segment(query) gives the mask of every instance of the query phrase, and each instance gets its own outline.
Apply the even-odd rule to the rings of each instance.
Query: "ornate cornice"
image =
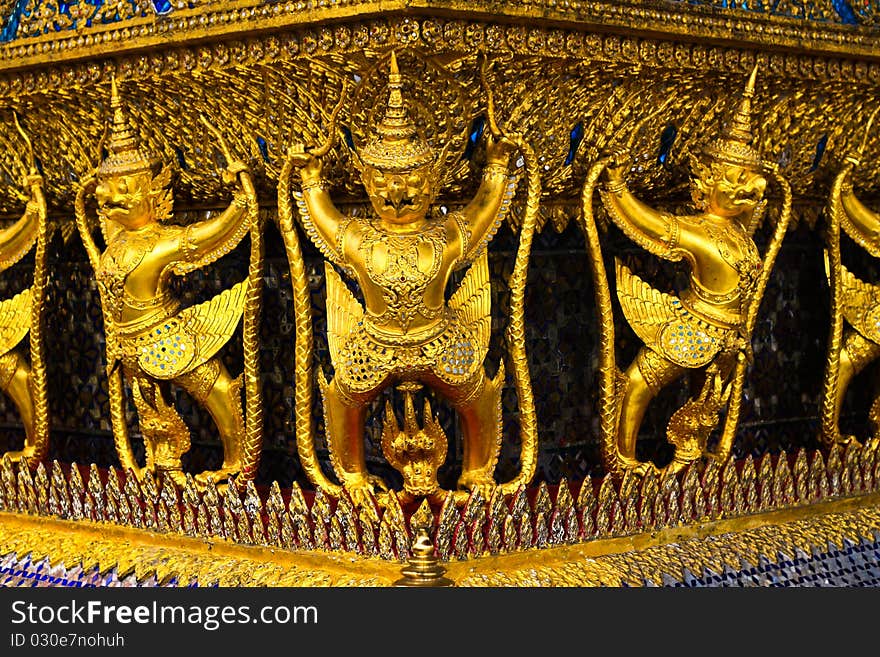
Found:
[[[569,0],[311,0],[266,3],[241,0],[234,2],[200,2],[194,8],[175,9],[173,2],[162,16],[151,3],[138,14],[122,18],[94,20],[89,27],[63,16],[63,28],[55,30],[51,15],[41,30],[20,25],[13,38],[0,47],[0,69],[14,70],[104,56],[128,54],[178,45],[294,30],[307,26],[342,24],[354,20],[363,22],[384,14],[392,23],[428,17],[491,20],[504,24],[528,24],[542,30],[557,29],[632,37],[662,35],[673,40],[722,46],[751,47],[761,50],[874,59],[880,57],[880,45],[877,40],[877,19],[873,15],[853,13],[848,23],[829,0],[814,4],[813,10],[791,6],[786,9],[748,10],[717,7],[707,0],[698,5],[670,0],[632,2]],[[47,0],[31,1],[37,11]]]

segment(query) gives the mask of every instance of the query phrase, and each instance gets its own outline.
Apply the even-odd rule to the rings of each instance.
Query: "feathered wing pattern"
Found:
[[[328,343],[332,363],[338,363],[340,353],[348,337],[365,313],[362,306],[350,291],[333,266],[325,261],[326,299]]]
[[[193,366],[193,368],[205,362],[215,355],[229,340],[234,332],[242,316],[247,288],[245,280],[205,302],[183,310],[179,316],[185,326],[189,328],[195,339],[199,357]]]
[[[485,249],[480,256],[476,259],[465,275],[460,285],[449,301],[449,307],[474,336],[479,349],[476,358],[477,362],[482,362],[487,352],[491,333],[491,290],[487,256]]]
[[[871,341],[880,342],[880,291],[880,287],[872,285],[859,279],[841,264],[841,285],[842,291],[841,312],[845,319],[860,333]]]
[[[242,317],[247,289],[245,280],[205,302],[185,309],[176,316],[140,339],[139,364],[149,374],[163,380],[170,380],[187,373],[209,360],[228,342]]]
[[[616,261],[617,294],[625,317],[636,334],[648,347],[657,344],[660,330],[670,321],[678,316],[674,304],[676,297],[660,292],[646,283],[618,259]]]
[[[173,192],[171,186],[171,180],[172,174],[170,165],[166,164],[158,174],[153,179],[152,186],[154,197],[154,207],[155,215],[158,221],[165,221],[172,216],[173,208]]]
[[[32,290],[28,288],[15,296],[0,303],[0,355],[5,354],[15,347],[29,332],[31,320]]]

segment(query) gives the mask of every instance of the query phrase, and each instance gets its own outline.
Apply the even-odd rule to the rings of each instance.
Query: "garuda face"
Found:
[[[102,219],[115,222],[127,229],[132,230],[142,227],[153,219],[150,192],[153,179],[149,172],[144,171],[125,175],[109,175],[99,177],[98,184],[95,192],[97,200],[99,213]]]
[[[385,170],[368,165],[363,169],[362,180],[376,214],[386,224],[404,226],[424,219],[436,195],[436,176],[431,166],[423,166],[401,171]]]

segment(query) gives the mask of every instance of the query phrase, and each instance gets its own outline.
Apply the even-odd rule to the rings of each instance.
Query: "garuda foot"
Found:
[[[13,463],[17,463],[23,461],[27,461],[34,457],[34,448],[32,447],[26,446],[23,450],[6,452],[4,455]]]
[[[206,486],[212,480],[215,485],[228,482],[230,478],[239,474],[241,470],[240,464],[234,464],[228,465],[224,464],[220,469],[202,471],[194,476],[196,483],[200,486]]]
[[[483,470],[464,471],[459,478],[457,484],[459,489],[463,489],[472,492],[479,492],[484,500],[489,500],[494,492],[498,485],[492,476]]]
[[[344,487],[355,507],[360,507],[370,503],[377,498],[377,494],[388,491],[388,486],[380,477],[372,475],[350,475],[345,482]]]
[[[659,476],[661,474],[661,470],[657,466],[650,462],[646,462],[640,461],[634,458],[619,455],[619,457],[624,469],[631,472],[638,477],[645,477],[649,472]]]

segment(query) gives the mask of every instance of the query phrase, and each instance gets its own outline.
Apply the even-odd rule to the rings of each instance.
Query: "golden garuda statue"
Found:
[[[43,312],[47,278],[46,257],[47,235],[47,219],[46,202],[43,191],[43,179],[39,172],[30,139],[20,126],[17,115],[13,115],[15,125],[25,143],[29,160],[23,180],[28,195],[17,192],[27,203],[24,213],[20,219],[0,231],[0,271],[4,271],[18,262],[33,249],[35,250],[32,286],[10,298],[0,301],[0,388],[11,398],[19,413],[25,432],[23,449],[5,453],[13,462],[23,460],[35,467],[46,455],[48,449],[49,431],[46,372],[44,360],[43,328]],[[29,350],[23,346],[23,340],[29,334]]]
[[[520,404],[522,453],[520,473],[501,488],[509,492],[530,481],[535,469],[536,425],[523,338],[523,290],[540,189],[530,149],[517,134],[503,135],[489,109],[493,135],[488,141],[482,182],[472,201],[460,211],[441,212],[432,208],[446,156],[438,156],[415,125],[403,95],[403,81],[395,53],[391,53],[387,103],[371,138],[361,150],[353,149],[353,157],[375,214],[371,216],[344,215],[332,202],[321,159],[332,145],[335,124],[325,145],[309,150],[302,144],[292,144],[279,182],[279,221],[286,243],[294,287],[297,324],[297,441],[301,462],[311,481],[335,496],[345,491],[360,505],[388,487],[366,469],[364,444],[365,418],[370,405],[384,389],[394,385],[406,395],[406,423],[398,428],[391,411],[386,412],[382,443],[387,460],[403,474],[405,496],[435,498],[448,494],[439,487],[436,476],[447,450],[447,439],[426,403],[423,429],[418,427],[410,395],[424,384],[448,401],[457,411],[463,432],[464,447],[456,501],[476,490],[487,497],[496,487],[494,472],[501,444],[501,391],[506,379],[503,364],[494,378],[487,378],[483,365],[490,341],[491,299],[487,246],[510,208],[519,176],[508,169],[509,156],[515,149],[524,154],[529,180],[529,193],[516,264],[510,283],[513,300],[507,340]],[[292,192],[304,230],[325,257],[328,344],[335,374],[329,384],[320,370],[318,378],[323,403],[327,441],[338,485],[326,477],[317,461],[311,419],[311,327],[308,292],[290,198],[289,179],[294,166],[300,171],[301,189]],[[444,295],[453,271],[470,266],[448,302]],[[357,281],[365,304],[354,297],[342,275]],[[334,122],[344,97],[332,115]]]
[[[190,432],[174,407],[170,384],[179,386],[208,410],[219,432],[224,454],[221,469],[198,473],[195,480],[202,485],[210,478],[218,482],[233,476],[253,479],[260,455],[260,405],[256,358],[256,319],[258,315],[262,259],[258,207],[252,182],[245,163],[234,160],[217,132],[227,159],[224,181],[239,183],[229,208],[209,219],[184,226],[167,223],[172,211],[171,168],[144,149],[121,101],[114,79],[111,102],[112,120],[106,145],[107,155],[93,173],[83,177],[75,202],[77,225],[97,278],[105,324],[106,361],[115,444],[122,467],[140,476],[144,470],[136,463],[126,426],[123,376],[131,390],[145,444],[147,471],[166,473],[182,484],[181,456],[190,448]],[[214,262],[235,247],[250,230],[252,243],[251,262],[248,278],[206,302],[183,309],[169,291],[170,275],[184,275]],[[246,394],[247,419],[242,410],[241,377],[233,378],[218,355],[245,315],[245,378],[250,388]],[[87,194],[94,192],[105,248],[99,249],[92,237],[85,204]]]
[[[841,435],[839,424],[841,410],[848,386],[853,378],[880,355],[880,286],[861,280],[843,265],[840,246],[841,229],[857,244],[873,257],[880,257],[880,214],[865,206],[853,193],[852,172],[860,163],[871,127],[876,115],[876,111],[868,122],[863,143],[845,157],[844,164],[834,180],[829,201],[827,243],[825,254],[826,268],[831,290],[831,320],[821,414],[821,439],[828,447],[836,443],[844,444],[856,440],[855,436]],[[874,426],[873,439],[880,437],[880,396],[874,400],[870,412],[870,419]],[[849,327],[844,329],[844,318]]]
[[[629,192],[625,181],[629,160],[628,147],[617,148],[591,168],[583,195],[583,220],[590,250],[601,330],[601,432],[603,462],[618,477],[627,471],[642,474],[658,466],[636,458],[636,445],[642,420],[649,403],[661,390],[689,372],[697,392],[671,416],[666,437],[676,450],[665,471],[676,472],[707,453],[708,436],[719,423],[719,413],[727,406],[725,421],[713,458],[727,459],[735,436],[746,364],[751,354],[750,340],[760,301],[789,220],[791,203],[790,187],[752,146],[751,107],[757,69],[752,72],[733,119],[721,135],[702,148],[699,156],[690,155],[694,175],[692,192],[699,214],[679,216],[651,208]],[[658,291],[630,270],[623,262],[616,260],[616,291],[626,320],[644,344],[625,372],[616,365],[613,316],[608,282],[592,208],[593,190],[603,172],[606,176],[601,198],[610,218],[635,244],[663,259],[688,264],[691,285],[674,295]],[[767,176],[773,176],[783,191],[783,207],[774,235],[762,258],[752,238],[764,208]]]

